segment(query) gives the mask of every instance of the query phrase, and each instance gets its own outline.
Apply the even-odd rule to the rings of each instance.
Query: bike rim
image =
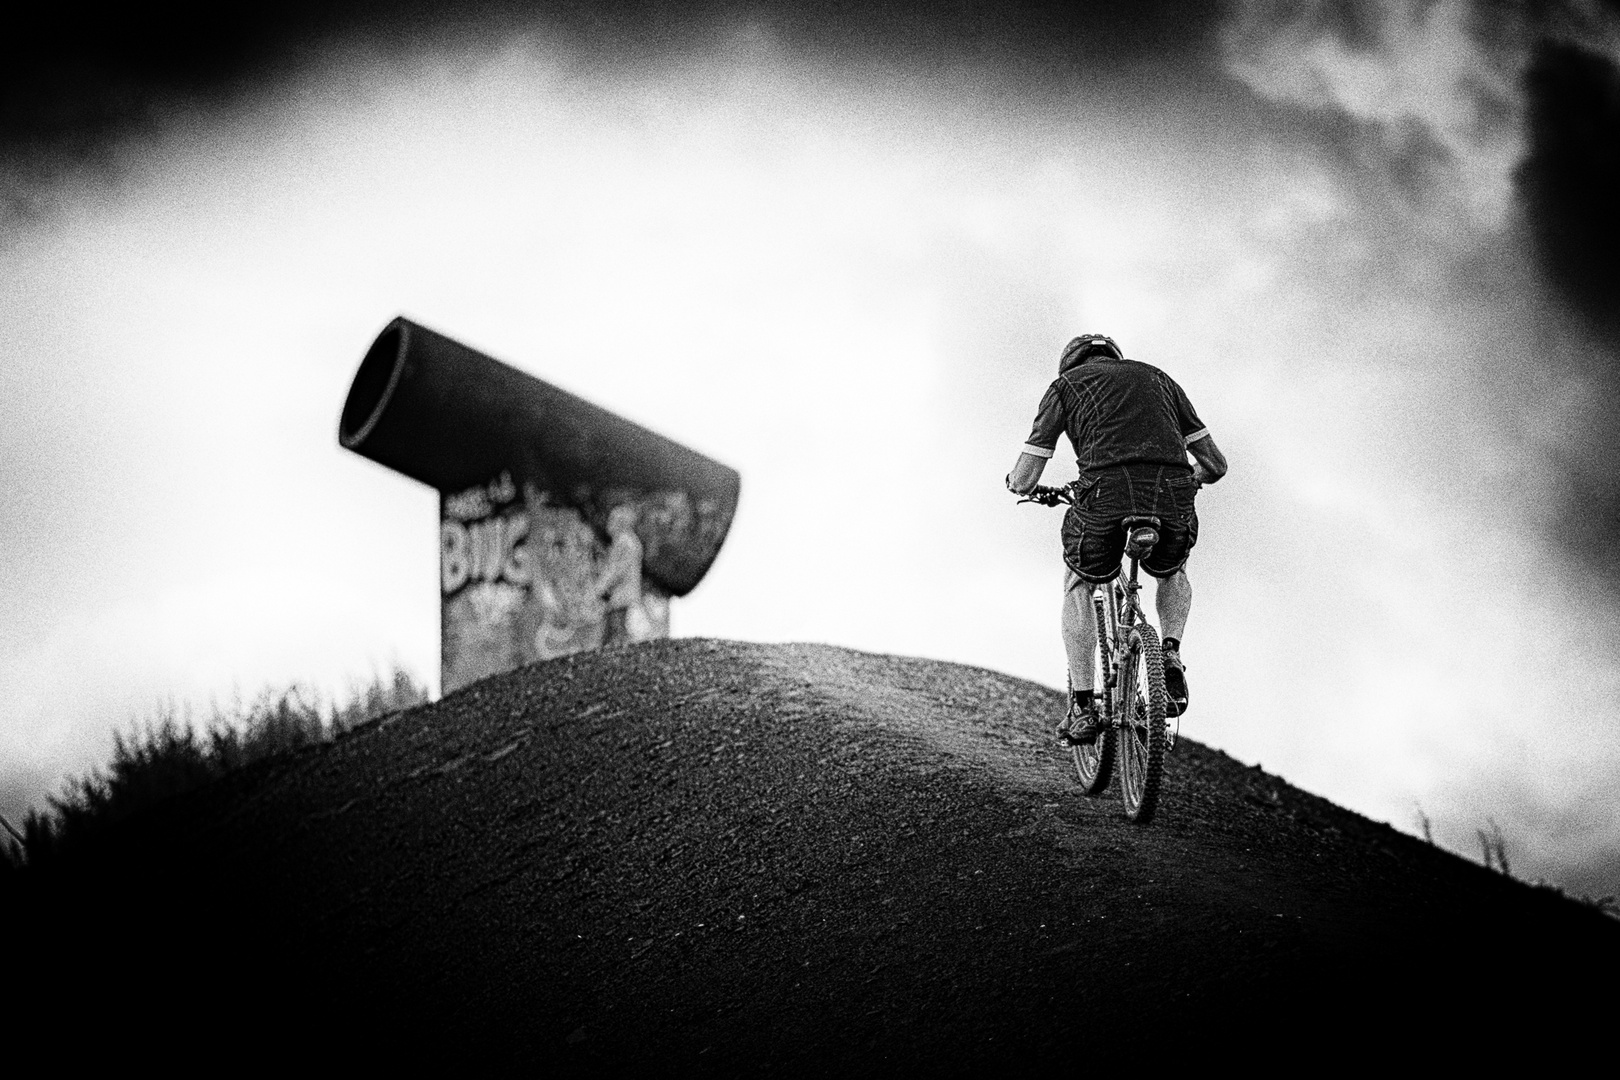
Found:
[[[1120,679],[1123,721],[1120,726],[1118,748],[1122,795],[1128,816],[1142,823],[1152,818],[1161,782],[1166,736],[1164,697],[1156,637],[1150,627],[1133,628],[1129,654],[1129,678]]]
[[[1145,717],[1146,707],[1140,696],[1136,695],[1130,713],[1130,722],[1122,724],[1119,750],[1124,777],[1123,787],[1127,805],[1133,808],[1140,805],[1144,792],[1148,758],[1148,729]]]
[[[1071,754],[1076,780],[1088,796],[1098,796],[1105,792],[1114,770],[1114,748],[1117,742],[1113,731],[1106,728],[1093,744],[1072,747]],[[1105,696],[1106,676],[1105,659],[1102,655],[1102,643],[1106,637],[1106,621],[1098,603],[1098,644],[1093,653],[1093,686],[1098,693],[1098,704],[1106,713],[1108,704]]]
[[[1133,808],[1139,802],[1141,787],[1141,773],[1140,760],[1134,752],[1134,726],[1138,658],[1139,648],[1131,648],[1128,663],[1122,666],[1117,686],[1115,714],[1118,725],[1118,748],[1121,792],[1128,808]]]

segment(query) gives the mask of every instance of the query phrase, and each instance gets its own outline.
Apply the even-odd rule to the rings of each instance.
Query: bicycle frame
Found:
[[[1096,622],[1104,663],[1105,692],[1099,695],[1105,721],[1117,729],[1121,724],[1121,718],[1115,715],[1115,691],[1121,672],[1136,659],[1126,655],[1125,636],[1141,617],[1140,594],[1141,585],[1138,579],[1139,560],[1133,556],[1129,561],[1129,571],[1112,581],[1094,588],[1092,597],[1097,615]]]

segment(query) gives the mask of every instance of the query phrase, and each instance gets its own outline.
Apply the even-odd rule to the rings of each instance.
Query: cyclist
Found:
[[[1093,743],[1103,728],[1093,697],[1093,661],[1097,632],[1092,589],[1119,575],[1125,540],[1122,519],[1138,514],[1160,518],[1159,539],[1141,567],[1158,581],[1155,600],[1161,628],[1169,715],[1180,715],[1187,707],[1189,691],[1179,650],[1193,595],[1184,567],[1199,532],[1193,497],[1199,485],[1213,483],[1227,472],[1227,463],[1181,387],[1159,368],[1125,358],[1114,340],[1102,334],[1085,334],[1071,340],[1061,353],[1058,376],[1043,397],[1029,438],[1005,483],[1017,495],[1033,492],[1062,432],[1076,451],[1079,474],[1061,531],[1066,567],[1062,621],[1071,691],[1067,713],[1058,728],[1059,742],[1074,745]]]

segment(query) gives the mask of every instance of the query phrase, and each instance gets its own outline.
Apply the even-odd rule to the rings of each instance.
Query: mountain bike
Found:
[[[1139,600],[1138,566],[1159,540],[1160,519],[1143,515],[1124,518],[1120,527],[1126,531],[1125,553],[1130,569],[1109,583],[1092,588],[1097,630],[1093,688],[1105,727],[1094,743],[1072,747],[1075,776],[1086,795],[1103,795],[1116,766],[1124,809],[1131,820],[1145,824],[1152,818],[1160,796],[1165,755],[1173,748],[1175,736],[1166,725],[1167,702],[1161,646],[1156,629],[1149,623]],[[1074,485],[1057,488],[1038,486],[1020,501],[1050,506],[1074,502]]]

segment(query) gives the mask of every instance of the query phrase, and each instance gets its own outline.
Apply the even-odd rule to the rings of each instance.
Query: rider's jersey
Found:
[[[1159,464],[1188,468],[1186,446],[1209,434],[1182,388],[1163,371],[1142,362],[1105,356],[1096,356],[1064,370],[1045,393],[1023,452],[1044,458],[1053,456],[1060,433],[1067,433],[1076,453],[1081,474],[1127,464]]]

